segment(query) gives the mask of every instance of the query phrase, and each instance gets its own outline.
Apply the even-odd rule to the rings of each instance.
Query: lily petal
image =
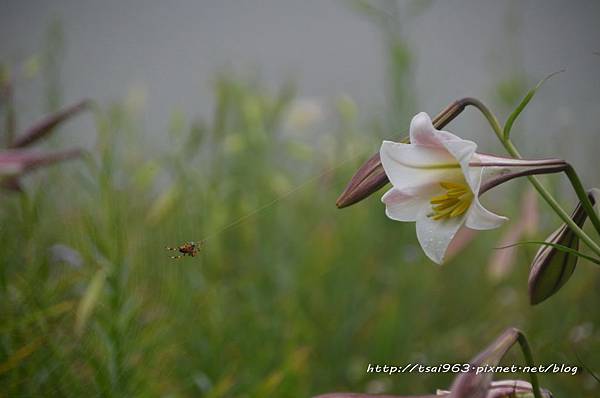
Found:
[[[477,148],[477,144],[471,141],[462,139],[451,133],[435,129],[431,120],[425,112],[422,112],[413,117],[410,128],[410,138],[411,144],[432,148],[442,149],[448,152],[455,161],[459,163],[462,170],[465,176],[469,176],[469,163],[473,158]],[[472,188],[473,192],[477,192],[476,181],[467,181]]]
[[[435,128],[428,114],[424,112],[420,112],[412,118],[409,131],[411,143],[423,146],[436,147],[441,147],[438,139],[434,134]]]
[[[395,143],[390,141],[384,141],[381,147],[380,153],[382,164],[387,175],[394,187],[400,190],[409,189],[415,187],[434,183],[445,180],[447,181],[462,180],[462,173],[459,168],[456,161],[448,152],[441,148],[435,148],[410,144]]]
[[[462,139],[448,132],[442,131],[437,131],[433,134],[437,136],[440,142],[445,148],[459,164],[467,182],[473,192],[478,192],[480,181],[480,173],[472,173],[472,168],[470,167],[470,163],[474,156],[477,148],[477,144],[471,141]]]
[[[443,262],[448,246],[464,222],[465,217],[455,217],[443,220],[434,220],[427,215],[431,210],[430,205],[421,210],[417,216],[416,223],[416,227],[417,237],[420,244],[426,255],[435,263],[440,264]]]
[[[497,228],[509,219],[507,218],[496,214],[484,208],[477,197],[473,197],[473,202],[466,218],[466,227],[477,230],[487,230]]]
[[[393,220],[405,222],[416,222],[417,216],[423,207],[429,207],[429,198],[437,194],[440,190],[439,185],[431,185],[429,186],[422,186],[411,189],[400,190],[396,188],[389,189],[380,200],[386,204],[386,215]]]

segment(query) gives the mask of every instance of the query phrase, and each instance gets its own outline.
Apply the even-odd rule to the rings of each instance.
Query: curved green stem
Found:
[[[595,254],[600,255],[600,246],[575,223],[552,195],[535,176],[527,176],[529,180],[541,196],[556,213],[569,227]],[[520,154],[510,139],[505,139],[501,126],[494,114],[481,102],[475,99],[470,99],[470,103],[478,109],[485,117],[490,124],[496,135],[509,154],[515,158],[521,158]],[[573,177],[578,184],[578,188],[574,187],[576,193],[579,188],[583,193],[591,209],[591,213],[590,217],[593,221],[597,217],[577,176],[574,172],[567,175],[573,184]],[[586,202],[582,200],[584,207]]]
[[[535,365],[532,352],[525,335],[521,332],[518,336],[518,340],[527,364],[531,367],[534,367]],[[537,376],[536,372],[529,372],[533,393],[535,398],[542,398],[539,382]]]
[[[585,242],[588,247],[598,255],[600,255],[600,246],[572,220],[570,216],[560,205],[552,195],[541,183],[535,176],[528,176],[529,179],[539,193],[559,216],[580,239]],[[518,158],[522,157],[509,139],[504,145],[508,152],[513,156]],[[587,195],[583,195],[587,198]]]
[[[574,168],[569,164],[565,172],[570,181],[582,204],[585,211],[592,222],[596,230],[600,235],[600,220],[591,202],[589,197],[578,176]]]

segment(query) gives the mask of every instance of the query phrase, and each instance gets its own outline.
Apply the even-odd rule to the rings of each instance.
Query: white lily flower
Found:
[[[447,248],[459,229],[464,226],[476,230],[487,230],[499,227],[507,218],[496,214],[484,208],[479,199],[479,195],[496,185],[517,176],[560,171],[565,163],[560,160],[552,160],[531,161],[510,159],[476,153],[477,145],[471,141],[462,139],[451,133],[435,129],[428,114],[421,112],[412,119],[410,127],[410,144],[406,144],[384,141],[380,150],[381,161],[388,178],[394,187],[382,196],[382,202],[386,204],[386,214],[390,219],[406,222],[416,222],[417,238],[427,256],[433,261],[439,264],[443,262]]]

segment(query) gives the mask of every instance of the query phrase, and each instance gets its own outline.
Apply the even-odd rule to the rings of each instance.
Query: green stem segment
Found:
[[[592,222],[596,230],[600,235],[600,220],[587,193],[580,180],[574,168],[569,164],[565,172],[570,181],[582,204],[584,209]]]
[[[536,365],[533,359],[533,355],[527,340],[524,334],[521,331],[518,335],[518,341],[528,366],[533,367]],[[533,392],[535,398],[542,398],[541,390],[537,376],[536,372],[529,372],[529,376],[531,381]]]
[[[600,246],[575,223],[552,195],[535,176],[527,176],[529,180],[541,196],[556,213],[569,227],[595,254],[600,255]],[[505,138],[500,124],[494,114],[481,102],[473,98],[470,98],[470,104],[476,107],[485,117],[490,124],[495,133],[509,154],[515,158],[521,158],[520,154],[509,138]],[[577,175],[572,167],[568,166],[566,173],[585,209],[598,232],[600,233],[600,222]]]

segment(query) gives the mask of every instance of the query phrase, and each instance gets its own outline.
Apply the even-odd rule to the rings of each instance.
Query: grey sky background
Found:
[[[240,71],[255,70],[270,84],[282,83],[287,76],[296,79],[301,96],[328,100],[344,94],[354,98],[362,115],[373,114],[384,104],[385,64],[381,37],[376,27],[342,0],[220,0],[206,1],[112,0],[98,1],[52,0],[0,0],[0,57],[16,65],[42,49],[45,31],[52,20],[59,19],[64,27],[67,49],[63,65],[64,101],[68,103],[88,96],[103,103],[124,98],[132,87],[143,88],[147,95],[143,118],[149,135],[163,134],[173,109],[181,109],[189,116],[209,114],[212,106],[211,84],[216,73],[225,66]],[[600,2],[547,0],[515,1],[456,0],[432,2],[425,12],[414,18],[404,18],[403,30],[408,39],[416,61],[415,86],[421,109],[433,114],[457,97],[472,95],[492,104],[494,84],[499,77],[509,74],[515,64],[521,67],[533,83],[553,71],[567,69],[546,85],[528,109],[521,126],[531,136],[543,141],[528,140],[527,148],[530,153],[555,151],[582,167],[597,159],[595,154],[600,148],[598,136],[600,121],[600,56],[593,53],[600,51]],[[477,116],[469,116],[452,125],[451,131],[465,130],[465,136],[476,136],[484,126]],[[33,115],[42,108],[34,90],[23,87],[18,99],[28,115]],[[505,23],[511,6],[518,24],[515,33]],[[574,145],[579,137],[585,138],[585,145]],[[520,56],[513,60],[514,48]]]

